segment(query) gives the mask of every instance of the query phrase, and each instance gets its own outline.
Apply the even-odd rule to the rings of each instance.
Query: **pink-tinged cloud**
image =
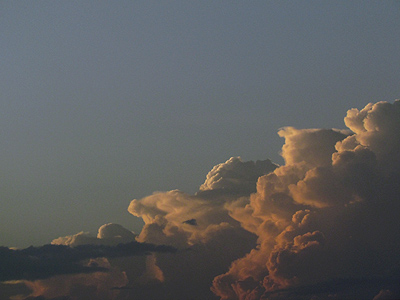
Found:
[[[112,256],[110,252],[95,257],[87,256],[87,264],[79,267],[94,268],[89,272],[77,271],[24,282],[31,290],[31,297],[79,299],[78,291],[88,299],[134,299],[183,300],[189,299],[252,300],[294,300],[399,299],[400,261],[400,218],[400,100],[393,103],[381,102],[367,105],[364,109],[350,109],[345,119],[348,130],[326,129],[297,129],[285,126],[278,134],[286,140],[281,153],[286,164],[279,166],[268,160],[244,162],[238,157],[234,157],[214,167],[207,175],[205,181],[194,196],[178,190],[158,192],[130,203],[128,210],[132,215],[143,219],[145,224],[138,236],[117,224],[103,224],[96,237],[82,232],[77,234],[56,239],[51,243],[73,249],[88,245],[115,248],[120,243],[149,245],[162,248],[148,256]],[[68,283],[68,288],[56,290],[61,279]]]
[[[223,299],[295,299],[296,288],[315,286],[315,296],[329,297],[322,292],[318,293],[317,286],[335,279],[345,278],[354,283],[355,278],[378,278],[375,283],[378,290],[375,294],[370,288],[370,300],[380,290],[378,285],[394,285],[390,278],[399,278],[392,273],[400,267],[398,256],[400,224],[398,217],[400,209],[398,178],[400,174],[400,122],[400,100],[392,104],[384,102],[367,105],[363,110],[351,109],[344,121],[352,132],[332,130],[302,130],[286,128],[279,134],[287,139],[282,152],[286,164],[270,174],[260,177],[257,184],[257,192],[251,195],[248,203],[231,207],[231,216],[241,222],[241,226],[258,235],[258,247],[247,255],[232,264],[228,272],[215,278],[212,290]],[[338,299],[354,299],[354,292],[347,298],[344,284],[336,290]],[[310,297],[314,294],[311,287],[305,297]],[[358,291],[355,284],[352,291]]]

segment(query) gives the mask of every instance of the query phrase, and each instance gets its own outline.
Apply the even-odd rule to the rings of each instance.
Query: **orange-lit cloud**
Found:
[[[257,234],[259,247],[233,264],[228,272],[214,279],[213,291],[223,299],[290,299],[290,295],[271,294],[272,291],[323,283],[338,278],[361,278],[383,276],[400,267],[396,252],[400,245],[397,232],[393,237],[394,231],[399,232],[400,224],[397,215],[400,211],[398,176],[400,172],[399,145],[400,100],[392,104],[383,102],[368,105],[361,111],[353,109],[348,112],[345,123],[353,133],[333,130],[302,130],[287,128],[279,133],[287,139],[282,152],[286,164],[258,180],[256,193],[251,195],[247,205],[231,206],[231,216],[241,222],[242,226]],[[339,287],[337,299],[346,299]],[[312,296],[311,288],[306,296]]]
[[[52,244],[69,246],[72,250],[84,245],[115,247],[120,243],[136,242],[176,248],[178,252],[166,251],[153,251],[149,257],[114,257],[109,252],[92,259],[86,267],[99,268],[85,274],[78,272],[68,275],[62,274],[37,281],[24,281],[31,290],[31,297],[57,297],[70,296],[79,299],[78,290],[91,299],[219,299],[223,300],[296,299],[399,299],[400,262],[398,251],[400,247],[400,197],[400,100],[392,104],[384,102],[369,104],[362,110],[350,109],[345,119],[348,130],[326,129],[297,129],[285,126],[278,134],[286,140],[281,153],[286,164],[278,166],[270,161],[244,162],[237,156],[213,167],[196,194],[191,195],[178,190],[159,192],[131,202],[127,211],[146,222],[138,236],[118,224],[107,224],[100,227],[97,237],[84,232],[53,240]],[[56,290],[61,278],[68,283],[68,288]]]

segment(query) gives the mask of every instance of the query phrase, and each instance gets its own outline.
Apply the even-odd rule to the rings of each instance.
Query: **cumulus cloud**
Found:
[[[286,165],[278,166],[269,161],[257,162],[244,162],[239,158],[233,158],[216,166],[211,170],[195,196],[179,191],[159,192],[145,198],[131,201],[128,211],[145,221],[145,225],[138,237],[139,241],[172,245],[179,248],[191,247],[207,254],[210,260],[229,256],[230,264],[228,270],[214,276],[212,290],[218,298],[227,300],[244,299],[288,299],[294,295],[289,290],[303,291],[304,297],[333,297],[336,291],[338,299],[345,299],[346,292],[353,297],[357,295],[348,291],[347,286],[359,294],[362,289],[367,290],[363,295],[372,299],[384,287],[382,281],[375,279],[387,276],[387,272],[400,267],[395,251],[400,246],[398,237],[392,230],[400,228],[397,216],[400,211],[398,178],[400,167],[400,149],[398,128],[400,117],[399,100],[392,104],[384,102],[369,104],[362,110],[351,109],[345,118],[346,130],[330,129],[300,129],[285,127],[278,132],[286,140],[281,152]],[[179,258],[170,260],[170,264],[166,264],[162,255],[156,254],[156,262],[168,282],[174,282],[176,276],[169,275],[170,270],[185,272],[190,264],[180,264]],[[213,274],[200,254],[192,260],[205,268],[199,274]],[[237,252],[233,251],[246,240],[248,246]],[[229,233],[233,235],[223,244],[217,242]],[[376,289],[364,289],[365,277],[370,281],[368,286]],[[327,287],[334,283],[344,282],[331,290]]]
[[[329,165],[331,164],[331,156],[335,151],[335,144],[348,136],[350,132],[346,130],[328,129],[297,129],[293,127],[285,127],[278,132],[278,135],[285,138],[285,144],[283,145],[281,154],[287,165],[291,165],[299,163],[302,164],[306,164],[309,168],[314,167],[319,167]]]
[[[248,198],[251,193],[256,190],[257,178],[274,170],[277,166],[270,161],[244,162],[238,157],[232,157],[227,161],[216,166],[207,174],[205,182],[201,185],[198,193],[191,195],[178,190],[166,192],[158,192],[142,199],[132,201],[129,206],[128,211],[135,216],[144,219],[145,225],[137,240],[158,244],[164,244],[182,248],[206,241],[210,232],[226,229],[226,224],[234,228],[240,228],[240,224],[230,216],[225,206],[229,203],[238,199]]]
[[[258,246],[247,255],[233,263],[227,273],[217,276],[214,280],[213,291],[223,299],[290,299],[287,294],[282,296],[282,290],[304,286],[314,286],[315,298],[319,292],[316,287],[332,280],[345,277],[358,284],[357,278],[384,276],[391,270],[400,268],[396,252],[399,246],[398,230],[400,226],[397,215],[400,211],[398,176],[400,169],[400,147],[399,140],[400,100],[392,104],[384,102],[369,104],[362,110],[351,109],[344,121],[352,132],[334,130],[285,128],[279,134],[286,139],[282,152],[286,164],[258,179],[257,192],[251,195],[249,202],[230,206],[231,216],[240,222],[242,227],[258,235]],[[379,280],[370,282],[369,287],[377,287],[383,283]],[[373,299],[373,290],[369,289],[368,298]],[[339,299],[348,299],[342,293]]]
[[[132,232],[120,225],[112,223],[108,223],[101,226],[98,231],[97,237],[90,234],[86,232],[81,232],[74,235],[66,236],[55,239],[50,243],[57,245],[65,245],[73,247],[81,245],[85,245],[89,244],[94,245],[102,245],[115,246],[122,243],[129,243],[135,241],[136,235]]]
[[[285,127],[278,132],[285,140],[281,153],[286,164],[279,166],[268,160],[243,162],[239,157],[234,157],[214,167],[207,175],[205,181],[194,195],[178,190],[154,193],[141,199],[133,199],[127,209],[132,215],[143,219],[145,224],[141,232],[137,235],[117,224],[103,224],[96,237],[83,232],[53,240],[51,247],[20,250],[1,249],[3,255],[18,265],[40,266],[42,259],[55,258],[53,264],[59,272],[46,273],[46,279],[25,281],[31,290],[31,297],[61,297],[73,295],[78,300],[77,290],[88,299],[218,299],[222,300],[339,299],[399,299],[400,261],[398,253],[400,246],[399,196],[400,156],[400,100],[393,103],[382,102],[368,104],[364,109],[350,109],[345,118],[346,130],[330,129],[300,129]],[[3,272],[3,279],[33,279],[42,277],[28,268],[11,275]],[[68,283],[68,289],[58,293],[53,288],[59,284],[60,278]],[[57,264],[60,259],[56,252],[62,253],[70,263],[66,266]],[[151,252],[148,256],[139,255]],[[127,258],[128,253],[135,255]]]
[[[224,163],[219,164],[213,167],[213,169],[207,174],[205,182],[199,188],[200,192],[204,191],[217,190],[231,191],[246,194],[251,192],[255,192],[256,184],[259,177],[268,173],[275,169],[278,166],[269,160],[259,161],[251,161],[243,162],[240,157],[233,157]]]
[[[142,218],[145,224],[137,239],[142,242],[169,245],[182,249],[190,249],[179,253],[177,257],[166,254],[155,254],[155,262],[162,272],[164,278],[171,290],[178,291],[172,298],[183,299],[190,297],[197,299],[213,299],[214,297],[210,290],[212,279],[229,267],[230,263],[244,255],[256,246],[256,236],[241,227],[240,223],[229,215],[228,204],[241,199],[245,201],[256,188],[257,178],[274,170],[277,166],[270,161],[244,162],[238,157],[234,157],[216,166],[209,172],[204,183],[200,186],[198,194],[190,195],[178,190],[166,192],[158,192],[142,199],[134,199],[127,210],[135,216]],[[165,299],[158,295],[157,299]]]

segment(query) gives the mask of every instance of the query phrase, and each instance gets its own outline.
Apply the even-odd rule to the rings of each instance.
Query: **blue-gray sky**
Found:
[[[142,222],[126,212],[130,201],[158,190],[178,189],[191,193],[195,192],[213,166],[233,156],[240,156],[245,160],[270,159],[281,164],[279,153],[283,142],[276,133],[283,125],[301,128],[345,128],[343,120],[347,110],[352,107],[363,108],[367,103],[400,98],[400,3],[395,1],[199,1],[3,1],[0,5],[0,43],[2,51],[0,70],[1,205],[0,210],[0,245],[25,247],[47,243],[58,237],[82,231],[96,232],[100,225],[111,222],[118,223],[139,232]]]

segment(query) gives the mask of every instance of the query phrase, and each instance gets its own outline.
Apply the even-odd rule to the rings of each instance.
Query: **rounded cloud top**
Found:
[[[217,190],[224,190],[236,192],[255,192],[256,188],[256,183],[259,177],[269,173],[278,167],[277,165],[268,160],[249,161],[243,162],[240,157],[232,157],[224,163],[221,163],[213,167],[213,169],[207,174],[205,182],[199,187],[200,191]]]

